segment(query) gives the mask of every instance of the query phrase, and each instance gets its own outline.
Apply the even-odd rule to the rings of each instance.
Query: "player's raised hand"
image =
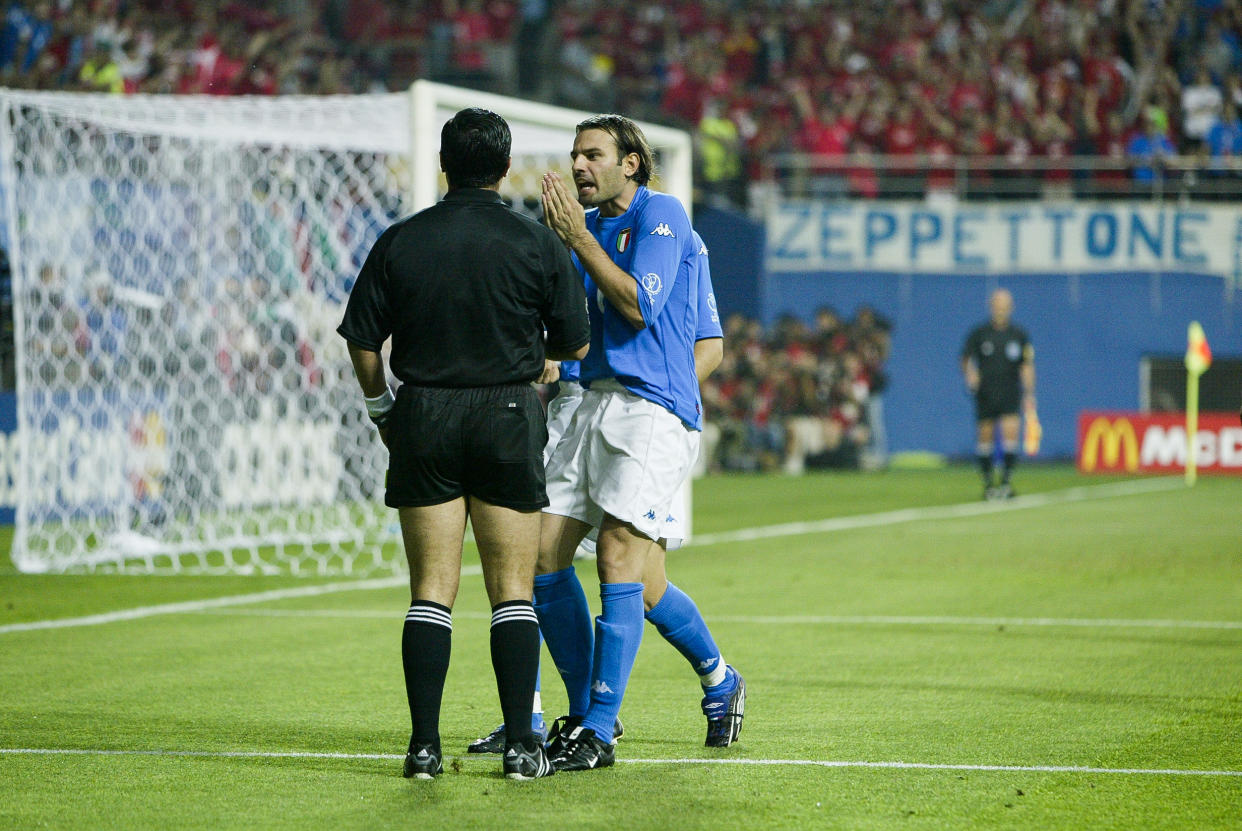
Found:
[[[586,233],[585,218],[585,211],[568,189],[560,175],[554,171],[550,171],[544,175],[542,183],[542,198],[545,221],[567,245],[572,245],[575,236]]]
[[[559,381],[560,377],[560,362],[547,360],[545,359],[544,369],[536,382],[539,384],[547,384]]]

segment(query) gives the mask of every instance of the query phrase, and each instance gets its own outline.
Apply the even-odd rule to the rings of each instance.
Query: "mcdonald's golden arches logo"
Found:
[[[1127,472],[1137,471],[1139,467],[1139,443],[1133,424],[1126,418],[1111,419],[1101,416],[1093,420],[1085,433],[1080,451],[1080,467],[1085,472],[1091,472],[1100,467],[1107,469],[1117,469],[1119,465]]]

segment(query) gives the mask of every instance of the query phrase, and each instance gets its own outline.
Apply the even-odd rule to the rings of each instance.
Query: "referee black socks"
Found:
[[[441,701],[450,658],[452,625],[450,609],[440,604],[424,600],[416,600],[411,604],[405,620],[402,641],[402,658],[412,726],[411,743],[430,743],[439,749],[440,739],[438,730]]]
[[[507,740],[512,743],[528,737],[531,731],[532,709],[538,666],[540,643],[539,624],[531,601],[513,599],[493,606],[490,638],[491,654],[506,731]]]
[[[977,460],[984,483],[985,487],[991,487],[993,483],[994,449],[991,444],[978,443],[976,452]]]

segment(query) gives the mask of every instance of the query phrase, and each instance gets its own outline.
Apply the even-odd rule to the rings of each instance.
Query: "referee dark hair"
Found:
[[[413,731],[402,774],[430,779],[442,771],[438,717],[450,653],[452,608],[458,589],[465,524],[471,519],[492,611],[491,652],[508,740],[503,765],[508,778],[529,779],[552,773],[540,740],[530,729],[539,647],[538,622],[531,604],[542,507],[547,505],[542,453],[546,438],[544,413],[531,383],[541,375],[545,360],[580,360],[587,352],[590,337],[583,283],[555,232],[507,208],[497,192],[509,168],[511,139],[508,123],[494,112],[473,108],[459,111],[442,129],[440,161],[449,185],[444,200],[393,225],[379,237],[360,271],[338,331],[346,340],[369,413],[390,453],[385,503],[398,511],[410,571],[411,602],[403,630],[402,655]],[[380,347],[391,336],[390,368],[401,384],[394,396],[387,384]]]

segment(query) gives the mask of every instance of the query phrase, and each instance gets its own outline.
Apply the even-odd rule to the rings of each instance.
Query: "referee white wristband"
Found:
[[[369,417],[378,424],[383,421],[385,421],[388,414],[392,409],[395,404],[395,397],[391,389],[387,385],[384,391],[380,396],[372,398],[364,398],[364,400]]]

